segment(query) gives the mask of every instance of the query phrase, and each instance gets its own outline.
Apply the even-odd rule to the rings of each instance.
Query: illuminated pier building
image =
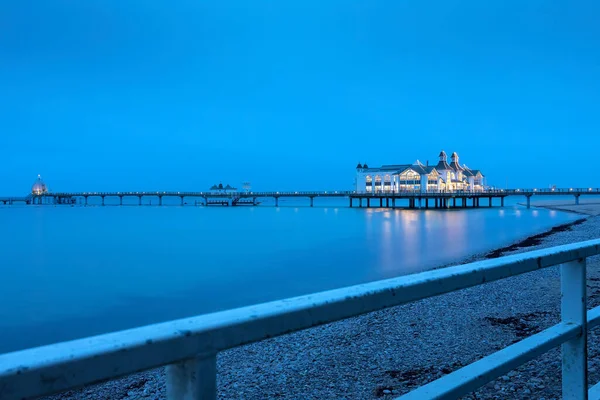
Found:
[[[450,165],[447,161],[447,155],[443,150],[439,156],[439,161],[437,165],[424,165],[418,160],[412,164],[403,164],[385,165],[375,168],[371,168],[366,164],[362,165],[359,163],[356,168],[356,186],[355,190],[359,193],[397,193],[409,191],[414,192],[457,192],[461,191],[476,192],[484,192],[485,184],[485,178],[481,171],[472,169],[459,163],[459,156],[455,151],[452,155]]]

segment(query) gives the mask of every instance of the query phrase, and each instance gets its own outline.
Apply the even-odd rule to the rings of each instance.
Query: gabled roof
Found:
[[[437,173],[436,167],[427,165],[425,165],[421,162],[419,160],[415,160],[417,161],[413,165],[416,169],[416,171],[422,174],[430,174],[434,171]]]
[[[435,167],[431,166],[426,166],[421,164],[419,165],[415,164],[410,167],[410,168],[421,175],[426,174],[424,175],[428,175],[431,174],[434,170],[437,174],[437,171]]]
[[[471,169],[470,169],[466,164],[462,166],[463,170],[463,174],[468,177],[472,176],[476,176],[475,175]]]

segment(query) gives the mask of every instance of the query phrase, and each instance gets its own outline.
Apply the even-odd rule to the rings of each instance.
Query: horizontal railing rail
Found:
[[[600,254],[600,240],[593,240],[421,273],[252,306],[51,345],[0,355],[0,399],[7,400],[31,398],[54,393],[166,365],[168,399],[216,399],[216,354],[221,351],[320,325],[502,279],[561,264],[561,323],[514,344],[409,393],[401,398],[410,399],[451,399],[466,394],[552,348],[562,345],[563,399],[585,399],[587,392],[587,331],[600,325],[600,308],[586,311],[586,258]],[[600,386],[590,389],[590,396],[600,391]]]
[[[179,192],[169,191],[130,191],[108,192],[51,192],[34,196],[39,197],[91,197],[98,196],[109,197],[113,196],[122,197],[130,196],[135,197],[143,196],[172,197],[232,197],[236,196],[245,197],[299,197],[303,196],[312,197],[325,196],[329,197],[344,196],[358,197],[373,196],[388,196],[393,197],[410,196],[457,196],[480,197],[493,196],[497,197],[519,195],[523,196],[544,195],[561,195],[570,194],[575,195],[600,194],[600,188],[570,188],[568,189],[496,189],[474,190],[431,190],[421,191],[417,189],[363,191],[334,190],[330,191],[263,191],[259,192],[251,191],[205,191],[195,192],[183,191]]]

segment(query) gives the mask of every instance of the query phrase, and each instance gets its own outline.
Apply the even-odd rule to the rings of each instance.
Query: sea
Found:
[[[506,207],[451,210],[408,210],[376,208],[349,208],[347,199],[315,199],[315,207],[309,207],[308,199],[281,199],[278,208],[267,201],[256,207],[203,207],[188,199],[185,206],[179,206],[177,198],[168,200],[161,207],[147,199],[143,206],[132,205],[115,206],[107,199],[107,206],[0,206],[0,240],[2,252],[0,267],[0,353],[155,323],[415,273],[462,260],[472,255],[487,252],[576,219],[579,215],[543,209],[527,209],[508,197]]]

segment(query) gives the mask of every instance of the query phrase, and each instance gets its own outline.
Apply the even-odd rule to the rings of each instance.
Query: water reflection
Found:
[[[579,216],[546,210],[508,209],[485,209],[453,211],[426,210],[352,209],[332,205],[320,211],[318,207],[234,207],[224,208],[160,207],[16,208],[0,211],[0,225],[11,229],[0,230],[0,240],[3,244],[3,262],[0,266],[0,304],[19,304],[19,307],[0,307],[0,351],[42,344],[49,338],[61,340],[113,330],[320,291],[417,272],[456,261],[470,255],[505,245],[523,236],[538,233],[554,225],[574,220]],[[65,328],[49,333],[57,325]]]

